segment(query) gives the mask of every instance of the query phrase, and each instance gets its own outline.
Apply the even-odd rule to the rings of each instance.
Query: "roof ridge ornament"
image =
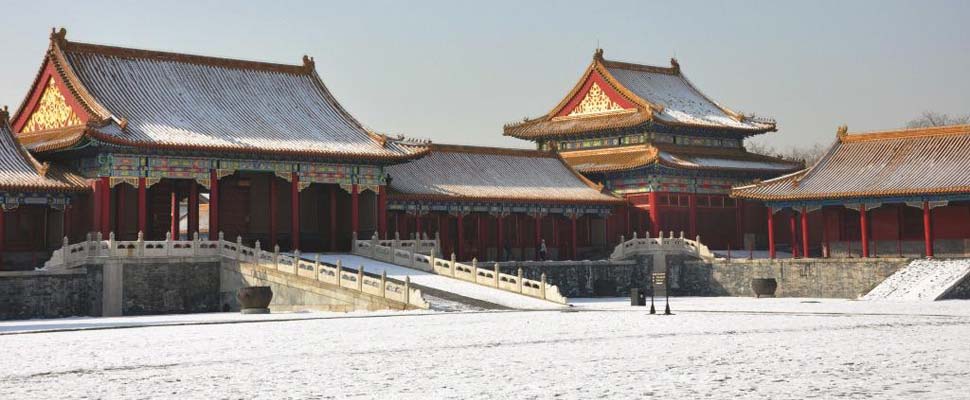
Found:
[[[604,60],[603,52],[604,54],[604,52],[602,48],[596,48],[594,52],[594,54],[593,59],[596,60],[600,61]]]
[[[66,36],[67,30],[62,26],[59,30],[53,26],[51,30],[50,40],[55,41],[59,43],[64,43],[66,40]]]
[[[315,71],[315,62],[314,58],[308,55],[304,55],[302,59],[304,71],[311,72]]]
[[[680,65],[676,58],[671,58],[670,61],[671,67],[674,72],[678,74],[680,73]]]
[[[837,132],[837,138],[840,142],[844,140],[848,135],[848,129],[847,124],[843,124],[838,127]]]
[[[0,110],[0,125],[9,121],[9,110],[7,105],[4,105]]]

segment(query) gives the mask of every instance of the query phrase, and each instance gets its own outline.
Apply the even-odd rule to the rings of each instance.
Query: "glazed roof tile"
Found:
[[[739,197],[769,201],[835,199],[870,197],[909,196],[933,194],[970,193],[970,129],[969,125],[854,134],[847,134],[842,130],[837,141],[817,163],[808,169],[757,184],[735,188],[732,195]]]
[[[101,140],[123,145],[247,152],[302,154],[336,158],[405,159],[420,155],[421,149],[389,146],[377,135],[370,133],[340,105],[315,72],[312,59],[304,57],[304,65],[282,65],[69,42],[61,35],[53,34],[50,54],[79,99],[100,123],[89,124],[88,134]],[[35,143],[31,146],[43,147],[44,143]]]
[[[679,146],[646,144],[611,148],[571,151],[562,153],[563,159],[580,172],[587,173],[617,172],[634,169],[657,163],[673,168],[690,169],[747,171],[769,173],[782,173],[791,172],[802,168],[803,164],[784,160],[773,157],[747,152],[741,149],[706,148]]]
[[[624,200],[602,193],[601,189],[574,171],[557,154],[538,151],[481,147],[441,145],[435,144],[425,157],[402,164],[390,166],[387,170],[391,177],[391,198],[450,198],[464,200],[491,200],[572,203],[619,203]]]
[[[0,191],[82,191],[88,189],[84,178],[57,165],[43,164],[32,157],[29,153],[15,138],[9,123],[9,116],[5,107],[0,113]]]
[[[752,135],[775,130],[775,122],[769,119],[745,116],[723,107],[702,93],[684,76],[676,60],[671,60],[671,67],[661,67],[606,60],[602,58],[602,51],[598,50],[580,81],[554,109],[542,117],[506,125],[505,135],[527,139],[536,139],[579,134],[592,131],[633,127],[652,121],[666,125],[711,128],[735,131],[743,135]],[[593,115],[587,117],[567,118],[556,117],[579,92],[591,75],[596,73],[613,89],[636,106],[634,112]]]

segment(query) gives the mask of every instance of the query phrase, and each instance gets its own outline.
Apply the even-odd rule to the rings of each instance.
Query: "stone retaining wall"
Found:
[[[717,260],[713,262],[686,260],[671,266],[679,273],[672,273],[672,279],[676,279],[677,287],[672,289],[673,295],[708,296],[754,296],[750,281],[755,278],[774,278],[778,281],[777,297],[857,298],[864,294],[911,261],[905,258],[857,259],[799,259],[777,260]]]
[[[538,280],[542,274],[546,273],[546,282],[557,287],[564,296],[569,297],[628,296],[630,287],[647,286],[649,273],[652,263],[652,257],[642,257],[637,260],[615,261],[553,261],[541,262],[531,261],[519,262],[515,261],[498,263],[502,272],[513,275],[517,274],[518,268],[522,268],[524,278]]]
[[[76,272],[44,273],[29,271],[0,273],[0,320],[13,319],[52,318],[75,316],[101,315],[101,276],[99,267],[80,269]]]

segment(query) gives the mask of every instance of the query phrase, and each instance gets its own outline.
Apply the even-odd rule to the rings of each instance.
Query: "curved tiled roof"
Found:
[[[574,171],[555,154],[533,150],[525,150],[464,146],[440,145],[431,145],[429,154],[422,158],[388,167],[387,171],[391,177],[391,197],[401,199],[413,198],[493,201],[519,201],[559,203],[623,203],[621,199],[602,193],[601,189]]]
[[[405,159],[420,155],[425,150],[387,146],[385,141],[370,133],[339,104],[315,72],[313,60],[304,56],[304,65],[284,65],[69,42],[62,32],[53,34],[49,56],[77,99],[91,114],[95,123],[90,122],[86,134],[99,140],[121,145],[176,149],[209,150],[252,153],[277,153],[351,159]],[[44,148],[44,143],[35,143],[30,145]]]
[[[671,145],[647,144],[619,147],[565,152],[561,155],[573,168],[584,173],[617,172],[639,168],[656,163],[672,168],[729,171],[744,171],[775,174],[791,172],[803,168],[803,164],[784,160],[773,157],[747,152],[741,149],[712,148],[708,149],[703,148]]]
[[[970,193],[970,131],[969,125],[854,134],[848,135],[841,129],[838,140],[814,166],[799,172],[756,184],[732,189],[733,196],[769,201],[836,199],[868,197],[913,196],[936,194]]]
[[[711,128],[734,131],[744,135],[752,135],[776,130],[773,120],[744,116],[719,105],[699,91],[683,74],[676,60],[671,60],[670,68],[605,60],[602,56],[602,50],[597,50],[590,65],[577,84],[553,110],[541,117],[505,125],[505,135],[526,139],[537,139],[567,135],[574,135],[592,131],[633,127],[651,121],[666,125]],[[618,93],[636,105],[636,112],[607,114],[576,118],[560,118],[556,117],[581,90],[592,74],[597,74]]]
[[[9,123],[9,114],[5,107],[0,112],[0,191],[82,191],[88,188],[84,178],[56,165],[43,164],[34,159],[22,145],[15,138]]]

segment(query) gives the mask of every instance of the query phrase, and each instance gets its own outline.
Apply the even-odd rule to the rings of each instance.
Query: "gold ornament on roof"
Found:
[[[74,126],[81,125],[82,123],[78,116],[67,103],[65,98],[57,88],[56,84],[52,76],[42,94],[37,107],[31,115],[21,131],[24,133]]]
[[[622,107],[607,96],[597,83],[594,82],[583,99],[568,115],[569,117],[591,115],[622,111]]]

